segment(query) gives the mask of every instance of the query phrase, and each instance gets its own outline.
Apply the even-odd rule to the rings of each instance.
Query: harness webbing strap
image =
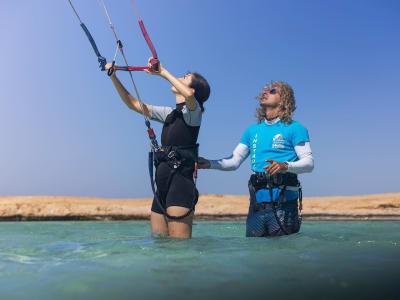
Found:
[[[299,193],[298,197],[299,203],[299,220],[301,224],[302,221],[302,211],[303,207],[302,202],[302,189],[300,186],[298,193]]]
[[[281,230],[287,235],[288,235],[288,233],[281,222],[277,214],[277,213],[274,200],[273,197],[273,193],[272,186],[269,187],[269,192],[272,205],[273,213],[278,224]]]
[[[154,151],[150,151],[149,154],[148,165],[150,178],[152,191],[155,197],[156,193],[154,181],[154,174],[153,170],[154,158]]]
[[[95,53],[98,58],[99,66],[103,72],[105,70],[106,60],[100,53],[96,44],[92,36],[86,26],[81,20],[71,1],[72,0],[68,0],[68,1],[70,4],[70,5],[78,19],[82,28],[90,42],[93,49]]]

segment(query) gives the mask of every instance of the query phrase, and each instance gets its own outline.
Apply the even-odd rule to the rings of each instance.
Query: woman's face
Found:
[[[280,105],[281,103],[280,92],[280,88],[278,87],[269,87],[264,90],[262,97],[259,104],[272,107],[276,107]]]
[[[191,81],[192,83],[192,78],[193,74],[189,73],[190,74],[186,74],[184,77],[178,78],[177,79],[183,83],[185,85],[189,87],[190,87]],[[172,92],[176,94],[177,93],[179,93],[173,85],[171,88]]]

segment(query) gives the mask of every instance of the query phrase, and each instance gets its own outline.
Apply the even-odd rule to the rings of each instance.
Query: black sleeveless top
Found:
[[[176,104],[176,108],[169,114],[165,120],[162,131],[161,138],[161,143],[163,147],[170,146],[186,146],[195,145],[197,142],[200,126],[190,126],[184,121],[182,110],[185,105],[185,102]]]

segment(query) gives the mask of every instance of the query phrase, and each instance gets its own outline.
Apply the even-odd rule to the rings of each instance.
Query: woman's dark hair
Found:
[[[194,97],[195,97],[200,106],[201,111],[204,112],[204,108],[203,104],[208,100],[210,93],[210,87],[207,81],[204,77],[197,73],[189,73],[192,74],[192,80],[190,86],[190,87],[194,89],[195,91]]]

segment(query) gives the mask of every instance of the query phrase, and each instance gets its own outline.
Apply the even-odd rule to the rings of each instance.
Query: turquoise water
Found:
[[[177,240],[166,238],[151,238],[148,222],[2,222],[0,226],[0,299],[7,299],[247,299],[286,299],[294,297],[298,299],[398,299],[398,284],[400,280],[400,223],[392,222],[304,222],[300,234],[278,238],[245,238],[245,223],[209,222],[194,223],[192,240]]]

